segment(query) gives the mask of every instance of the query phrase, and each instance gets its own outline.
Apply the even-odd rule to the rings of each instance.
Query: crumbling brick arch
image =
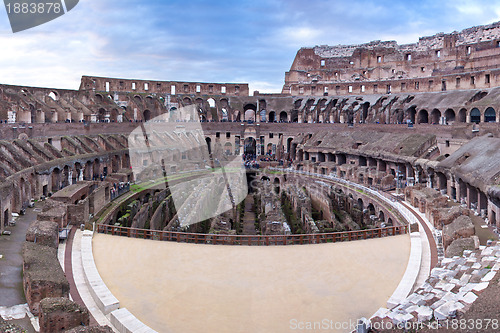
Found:
[[[464,108],[463,108],[459,110],[458,115],[458,122],[465,123],[467,120],[467,110]]]
[[[255,104],[251,103],[249,103],[245,105],[243,109],[244,111],[244,120],[247,121],[255,121],[256,119],[256,112],[257,108]]]
[[[364,102],[361,107],[362,111],[362,119],[361,119],[363,123],[366,123],[369,118],[369,114],[370,104],[369,102]],[[402,115],[402,110],[400,110],[401,112]]]
[[[142,117],[144,121],[148,121],[152,119],[152,113],[149,109],[145,109],[143,113],[143,117]]]
[[[425,123],[429,123],[429,115],[427,110],[423,109],[419,110],[417,118],[417,123],[420,124]]]
[[[143,101],[141,96],[139,95],[135,95],[133,98],[133,100],[137,106],[138,106],[142,107],[143,105]]]
[[[48,97],[52,98],[54,101],[58,101],[59,100],[59,96],[58,92],[54,91],[50,91],[50,94],[49,92]]]
[[[435,108],[431,113],[430,122],[432,124],[439,124],[440,122],[441,115],[441,111],[439,109]]]
[[[413,124],[415,124],[416,120],[416,107],[417,106],[413,105],[407,109],[406,112],[406,119],[410,121]]]
[[[455,122],[456,115],[454,110],[451,108],[450,108],[446,110],[444,116],[446,118],[446,122],[447,124],[451,124],[451,123]]]

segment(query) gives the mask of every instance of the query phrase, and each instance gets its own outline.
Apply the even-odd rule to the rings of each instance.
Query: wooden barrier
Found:
[[[273,245],[299,245],[310,244],[331,243],[384,237],[404,234],[408,233],[409,226],[394,226],[382,228],[352,231],[328,233],[308,234],[282,235],[240,235],[218,234],[209,234],[178,232],[132,228],[102,224],[97,224],[95,230],[99,233],[129,237],[156,240],[200,244],[225,245],[238,245],[257,246],[262,245],[266,246]]]

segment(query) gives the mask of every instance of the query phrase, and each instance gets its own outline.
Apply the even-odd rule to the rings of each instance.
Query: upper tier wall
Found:
[[[285,82],[282,93],[312,95],[321,95],[333,91],[337,94],[345,95],[353,92],[369,92],[432,91],[477,88],[487,88],[499,85],[497,70],[500,62],[500,22],[488,25],[475,27],[448,34],[440,33],[433,36],[420,38],[416,44],[399,45],[394,41],[375,41],[360,45],[318,46],[311,48],[303,48],[299,50],[289,72],[285,72]],[[359,87],[348,87],[358,83]]]

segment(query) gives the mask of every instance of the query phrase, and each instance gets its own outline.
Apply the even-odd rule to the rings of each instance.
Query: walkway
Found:
[[[62,247],[60,244],[59,255],[59,259],[63,267],[68,281],[70,285],[70,298],[75,302],[86,307],[90,313],[90,326],[102,325],[109,325],[116,333],[116,329],[111,324],[108,318],[100,311],[91,294],[85,280],[84,275],[81,254],[81,244],[82,232],[77,228],[73,226],[67,240]]]
[[[256,235],[255,222],[254,202],[254,198],[253,195],[249,194],[245,199],[245,211],[243,219],[243,234],[246,235]]]
[[[291,246],[236,247],[164,242],[96,234],[93,240],[93,251],[97,268],[104,281],[115,297],[119,298],[121,307],[125,307],[144,323],[160,332],[289,332],[300,322],[317,322],[326,319],[334,322],[348,322],[363,317],[370,317],[378,308],[383,307],[398,285],[406,269],[410,251],[410,236],[406,235],[344,243]]]
[[[2,235],[0,238],[0,315],[21,318],[25,315],[28,310],[26,306],[21,305],[27,303],[24,295],[22,277],[22,269],[23,263],[22,254],[22,250],[26,237],[26,232],[30,225],[36,218],[37,212],[32,208],[27,208],[26,214],[18,217],[15,226],[6,227],[6,230],[13,232],[10,236]],[[25,328],[28,333],[34,331],[29,318],[26,317],[12,322]],[[41,207],[40,203],[35,207]]]

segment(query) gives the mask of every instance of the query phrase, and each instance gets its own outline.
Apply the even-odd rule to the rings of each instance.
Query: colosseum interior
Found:
[[[486,301],[499,288],[489,283],[500,267],[500,248],[497,244],[500,212],[500,22],[461,31],[420,38],[416,44],[399,45],[393,41],[373,41],[363,45],[301,47],[286,75],[281,94],[250,93],[248,84],[158,81],[83,76],[78,90],[0,85],[0,256],[7,260],[10,243],[22,244],[23,264],[7,266],[5,277],[22,283],[21,297],[17,288],[1,287],[0,294],[6,306],[27,302],[26,309],[39,332],[54,332],[82,324],[103,332],[164,331],[288,332],[291,326],[314,324],[327,312],[338,313],[337,321],[368,319],[356,329],[403,323],[475,317],[475,305]],[[295,315],[311,313],[312,323],[272,310],[280,307]],[[185,300],[200,297],[199,303]],[[317,283],[317,291],[308,282]]]

